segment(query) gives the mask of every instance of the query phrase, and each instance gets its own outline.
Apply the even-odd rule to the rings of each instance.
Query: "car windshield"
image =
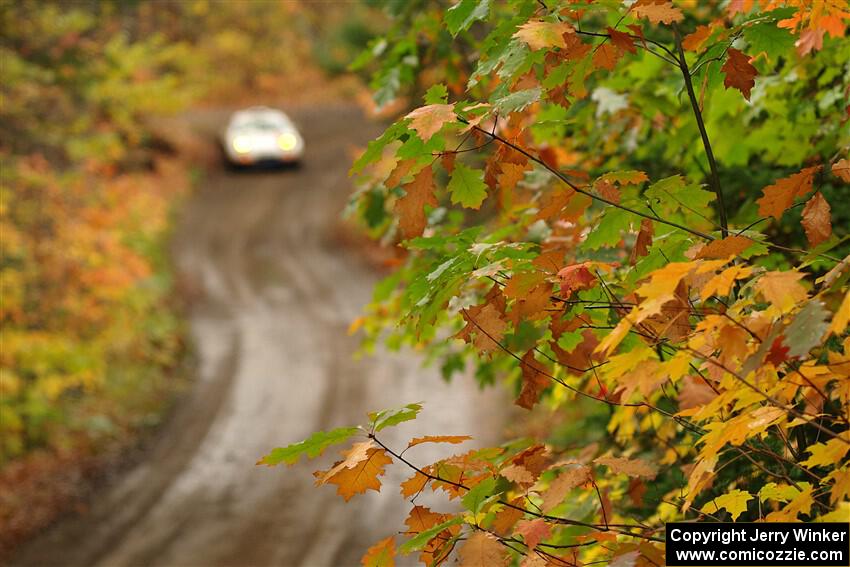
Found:
[[[237,116],[234,117],[232,124],[233,128],[258,130],[265,131],[271,131],[280,129],[288,126],[288,121],[279,114],[265,113],[263,114],[256,114]]]

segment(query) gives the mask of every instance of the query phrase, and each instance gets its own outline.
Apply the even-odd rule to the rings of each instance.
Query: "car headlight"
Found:
[[[296,148],[298,142],[297,137],[292,132],[287,132],[280,135],[277,140],[278,145],[282,150],[286,151],[290,151]]]
[[[250,138],[246,136],[238,136],[233,139],[232,144],[233,149],[238,153],[246,153],[250,151],[252,146]]]

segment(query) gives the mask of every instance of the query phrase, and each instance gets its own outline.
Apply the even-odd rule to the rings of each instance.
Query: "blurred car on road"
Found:
[[[257,106],[238,111],[232,115],[222,136],[222,145],[226,159],[232,166],[245,166],[265,164],[298,164],[303,156],[305,144],[303,138],[290,118],[282,111],[267,107]]]

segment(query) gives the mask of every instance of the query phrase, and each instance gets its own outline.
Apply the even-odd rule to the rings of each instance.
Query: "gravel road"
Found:
[[[342,246],[331,236],[350,189],[346,174],[350,161],[349,148],[364,143],[379,131],[352,106],[337,106],[292,112],[305,135],[309,151],[304,166],[297,170],[233,173],[214,167],[183,210],[175,236],[175,258],[181,277],[200,291],[189,316],[199,362],[197,381],[143,461],[112,486],[105,487],[86,515],[67,519],[19,550],[13,565],[210,567],[215,566],[355,566],[367,546],[397,531],[410,506],[398,496],[398,484],[410,471],[391,466],[384,491],[356,497],[346,505],[331,486],[313,488],[312,463],[287,469],[254,466],[255,461],[273,447],[297,441],[316,430],[363,422],[366,411],[425,401],[422,417],[387,437],[398,445],[416,434],[472,434],[477,438],[470,447],[496,441],[506,403],[493,392],[480,393],[471,378],[447,387],[433,369],[423,369],[414,353],[385,354],[354,360],[358,339],[347,336],[347,327],[368,300],[377,276],[354,250]],[[205,112],[187,118],[210,137],[222,125],[227,113]],[[424,445],[408,454],[423,464],[447,453],[444,447]]]

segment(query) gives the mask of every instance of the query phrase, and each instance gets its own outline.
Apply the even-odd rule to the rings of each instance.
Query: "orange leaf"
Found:
[[[427,223],[427,217],[424,210],[426,205],[436,207],[438,203],[434,193],[434,186],[432,168],[426,165],[415,177],[412,182],[404,185],[405,195],[397,200],[394,209],[399,218],[399,228],[403,238],[408,239],[422,235]]]
[[[796,271],[775,271],[766,273],[757,281],[756,288],[762,295],[766,301],[777,307],[783,312],[787,312],[800,302],[807,298],[806,289],[798,282],[805,275]]]
[[[802,226],[804,227],[807,238],[811,246],[816,246],[830,237],[832,233],[832,229],[830,211],[830,205],[819,191],[806,203],[802,213]]]
[[[403,178],[409,173],[411,169],[416,163],[416,159],[407,159],[399,162],[385,181],[385,185],[389,190],[399,186]]]
[[[634,45],[634,39],[629,34],[618,31],[608,26],[607,32],[610,36],[612,44],[622,51],[627,51],[631,53],[636,53],[636,48]]]
[[[535,350],[531,349],[522,357],[520,365],[522,373],[523,385],[519,396],[515,402],[519,406],[530,410],[537,402],[542,392],[549,384],[549,380],[541,363],[535,360],[534,355]]]
[[[639,2],[631,9],[636,16],[649,19],[653,23],[664,23],[668,24],[680,21],[685,18],[682,11],[670,2],[666,1],[659,3],[655,3],[647,2]]]
[[[525,543],[528,548],[529,552],[535,548],[537,544],[551,537],[551,527],[543,518],[537,518],[533,520],[523,520],[518,523],[514,531],[514,535],[521,535]]]
[[[482,352],[491,352],[500,348],[499,343],[504,336],[505,331],[508,325],[504,320],[501,313],[491,304],[487,304],[474,320],[476,337],[472,344]]]
[[[757,200],[759,207],[759,214],[763,216],[772,216],[778,220],[784,212],[792,205],[795,198],[804,196],[812,190],[814,175],[820,170],[822,166],[813,166],[802,170],[788,177],[778,180],[775,184],[763,188],[763,196]]]
[[[546,514],[562,503],[568,492],[577,487],[590,481],[590,471],[589,467],[582,465],[569,467],[557,477],[541,495],[542,499],[542,504],[541,508]]]
[[[574,292],[591,288],[596,284],[597,279],[589,270],[586,262],[565,267],[558,272],[557,274],[561,281],[560,290],[563,298],[568,299]]]
[[[697,27],[695,31],[684,38],[682,42],[682,46],[685,50],[694,51],[699,51],[700,48],[711,35],[712,33],[712,26],[708,25],[702,25]]]
[[[609,70],[613,70],[616,66],[616,64],[620,57],[619,52],[615,46],[610,43],[602,43],[596,50],[591,61],[595,67]]]
[[[331,476],[326,475],[336,468],[336,464],[330,471],[319,471],[314,474],[318,477],[317,484],[332,483],[338,486],[337,492],[348,502],[355,494],[364,493],[368,490],[380,491],[381,483],[378,477],[383,475],[385,465],[391,463],[392,459],[387,455],[384,449],[371,448],[367,452],[366,458],[351,468],[344,467],[336,472]]]
[[[630,262],[633,266],[639,257],[647,256],[649,247],[652,245],[652,239],[654,231],[653,222],[649,219],[643,219],[633,248],[630,257]]]
[[[442,128],[444,124],[455,121],[456,118],[453,104],[434,104],[418,108],[407,114],[406,118],[411,119],[410,126],[419,136],[423,141],[427,141]]]
[[[727,54],[727,60],[721,68],[721,70],[726,76],[724,83],[726,88],[732,87],[738,89],[743,95],[745,99],[749,100],[752,87],[755,85],[755,78],[758,74],[756,68],[750,64],[750,58],[739,50],[733,48],[729,48]]]
[[[506,506],[496,514],[493,521],[492,528],[495,532],[501,535],[508,535],[512,528],[524,514],[523,512],[514,508]],[[523,503],[523,498],[517,498],[513,503],[514,505],[521,506]]]
[[[529,485],[534,483],[536,479],[535,475],[530,471],[524,467],[516,464],[512,464],[498,471],[500,475],[510,481],[522,485]]]
[[[743,236],[734,235],[718,240],[714,240],[703,247],[698,253],[696,259],[711,258],[716,258],[720,259],[738,255],[753,244],[753,240]]]
[[[367,550],[366,554],[362,557],[361,562],[364,567],[394,567],[395,563],[394,559],[395,555],[395,539],[391,536],[374,545]]]
[[[475,531],[466,541],[460,549],[460,567],[493,567],[504,566],[508,564],[508,556],[505,550],[496,538],[490,534],[482,531]]]
[[[632,477],[642,477],[650,479],[654,478],[657,474],[657,470],[655,466],[648,462],[640,459],[630,459],[622,457],[613,457],[607,456],[595,459],[594,463],[606,466],[616,473],[623,474]]]
[[[428,477],[417,471],[412,477],[400,484],[400,492],[403,497],[407,498],[419,493],[425,486],[429,480]]]
[[[424,443],[440,443],[459,444],[469,440],[474,439],[470,436],[453,436],[446,435],[442,436],[426,436],[412,439],[408,444],[408,448]]]
[[[850,161],[844,158],[833,164],[831,168],[832,173],[847,183],[850,183]]]

